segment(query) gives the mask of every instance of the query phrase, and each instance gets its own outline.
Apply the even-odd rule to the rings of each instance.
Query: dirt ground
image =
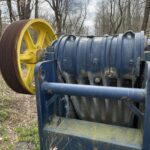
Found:
[[[33,146],[35,143],[35,138],[37,143],[39,137],[34,137],[38,135],[37,127],[37,122],[36,105],[36,101],[35,96],[31,95],[27,95],[19,94],[11,90],[6,84],[2,78],[1,74],[0,77],[0,150],[26,150],[37,149],[39,148]],[[33,136],[34,138],[31,137]]]

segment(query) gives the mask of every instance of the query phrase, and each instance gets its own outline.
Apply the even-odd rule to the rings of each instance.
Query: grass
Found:
[[[0,150],[15,150],[16,145],[19,143],[24,142],[28,144],[32,144],[34,148],[29,150],[39,150],[39,144],[38,131],[36,113],[35,97],[33,96],[28,95],[24,95],[16,93],[9,88],[3,80],[1,76],[0,74],[0,122]],[[18,149],[22,150],[22,148]]]
[[[33,150],[38,150],[40,149],[39,146],[38,130],[37,124],[33,124],[31,127],[21,128],[23,127],[18,127],[14,130],[18,133],[19,137],[18,135],[18,141],[20,142],[24,142],[33,144]]]
[[[0,145],[0,149],[3,150],[14,150],[14,144],[13,146],[10,142],[10,139],[8,135],[8,133],[5,127],[5,122],[9,119],[10,115],[10,110],[9,106],[11,105],[10,97],[7,97],[6,95],[6,97],[1,94],[0,97],[0,135],[1,141],[0,143],[3,143]]]
[[[1,107],[0,114],[0,122],[3,122],[9,118],[9,112],[8,111],[4,109],[4,111]]]

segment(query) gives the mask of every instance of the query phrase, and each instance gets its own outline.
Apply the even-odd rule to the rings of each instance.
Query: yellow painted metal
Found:
[[[19,39],[17,45],[17,51],[18,61],[17,66],[19,70],[19,74],[22,86],[23,86],[32,94],[36,93],[35,92],[35,87],[33,79],[34,77],[34,69],[36,64],[39,60],[42,53],[45,48],[50,45],[53,41],[57,39],[57,38],[52,28],[45,20],[41,19],[33,19],[29,21],[25,24],[25,25],[21,32],[20,36],[18,37]]]

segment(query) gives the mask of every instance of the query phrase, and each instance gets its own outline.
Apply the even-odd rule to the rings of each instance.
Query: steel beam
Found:
[[[110,99],[117,100],[121,99],[120,100],[124,98],[128,98],[134,101],[144,102],[145,97],[146,93],[145,89],[129,88],[115,87],[97,86],[87,85],[69,84],[59,83],[47,82],[43,82],[42,87],[42,89],[52,93],[58,94],[71,95],[77,96],[94,97],[106,98]]]

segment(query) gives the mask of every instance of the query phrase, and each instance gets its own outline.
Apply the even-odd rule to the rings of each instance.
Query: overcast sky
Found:
[[[90,1],[87,7],[87,17],[85,23],[85,24],[89,29],[89,34],[94,34],[94,22],[96,11],[96,5],[98,1],[101,1],[99,0],[90,0]],[[51,8],[47,7],[47,3],[44,4],[40,5],[40,11],[45,14],[46,12],[50,12],[49,9]],[[8,18],[8,11],[6,3],[4,5],[4,1],[2,6],[1,4],[2,7],[1,8],[6,19]],[[14,7],[13,7],[13,9],[18,9]]]
[[[97,8],[96,9],[97,3],[97,2],[101,0],[91,0],[90,1],[87,7],[87,17],[85,23],[85,27],[86,25],[89,29],[89,34],[94,34],[94,24],[95,16]],[[47,6],[47,3],[44,4],[40,6],[40,10],[41,12],[39,13],[47,14],[48,11],[50,13],[49,9],[51,8],[45,6]]]
[[[89,27],[89,34],[94,34],[94,21],[97,8],[96,9],[97,3],[99,0],[91,0],[89,4],[88,3],[87,12],[87,18],[85,22],[85,25]]]

